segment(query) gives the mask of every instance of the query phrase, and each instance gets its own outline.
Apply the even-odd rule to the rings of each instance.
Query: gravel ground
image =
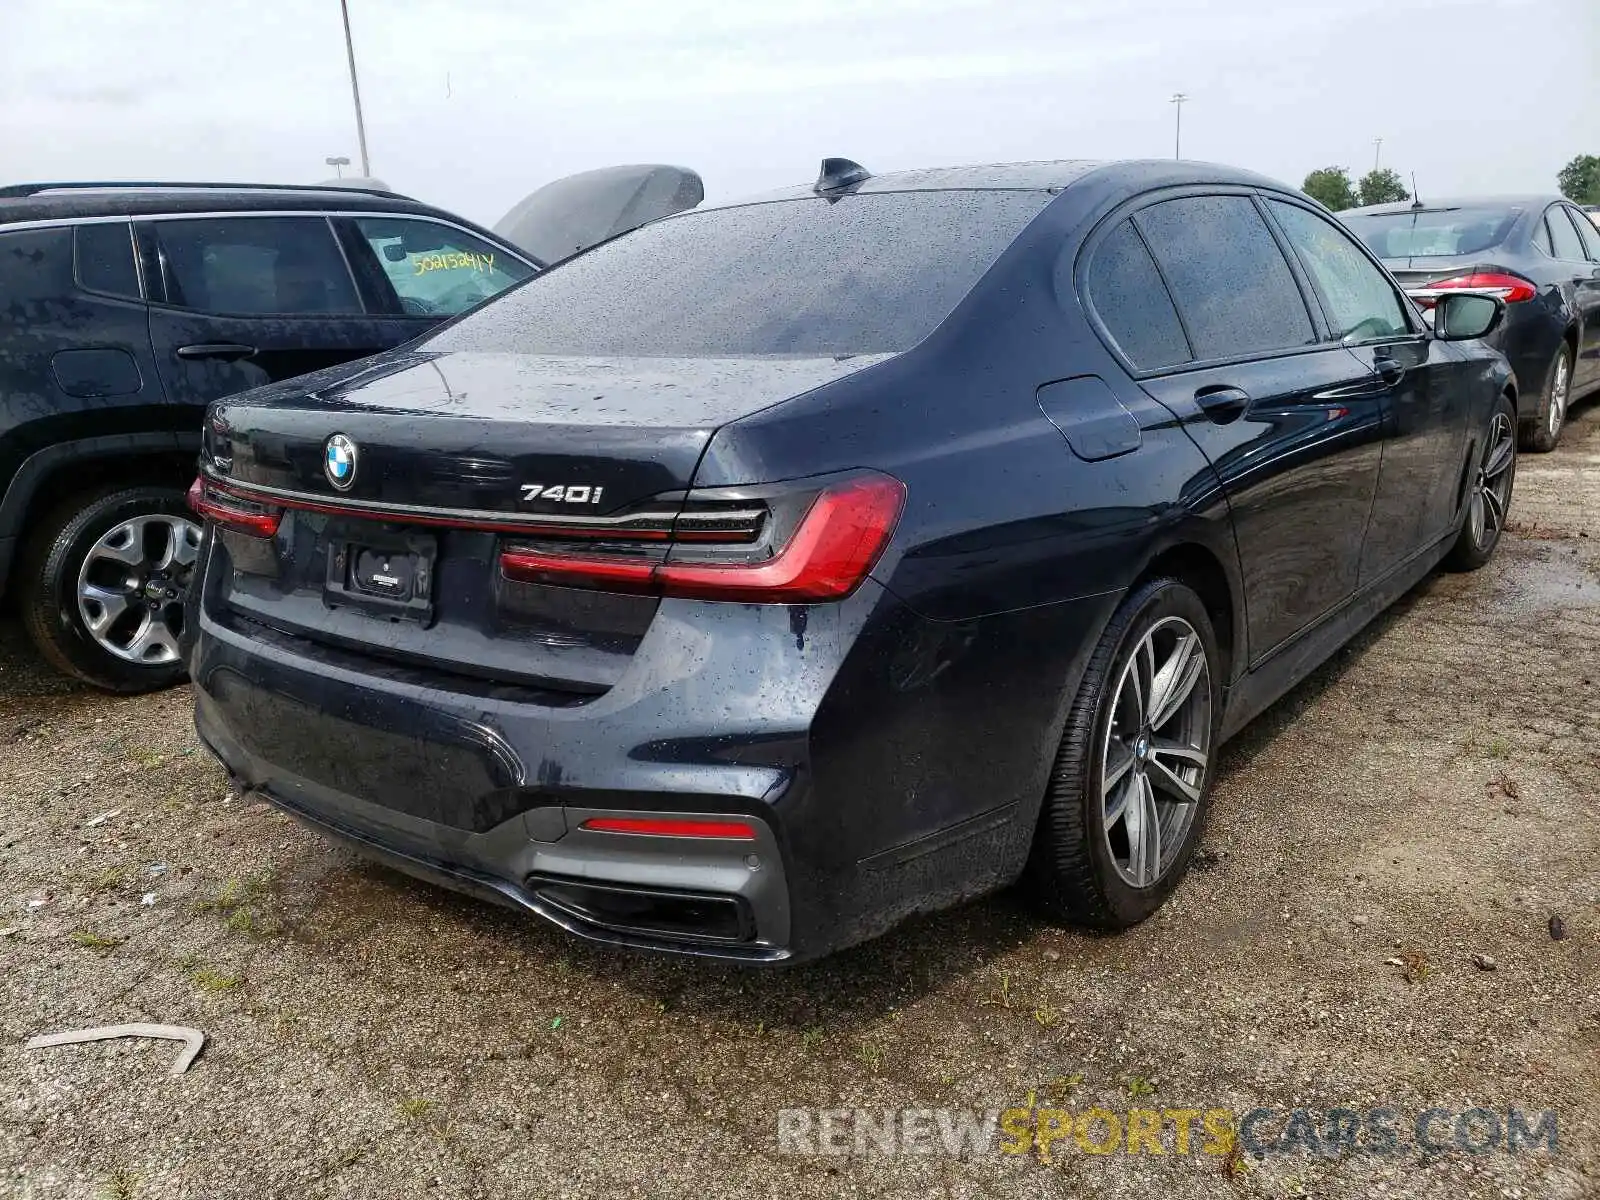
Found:
[[[1228,747],[1206,840],[1190,878],[1156,919],[1118,938],[1051,929],[1004,896],[929,919],[813,967],[761,973],[613,953],[365,864],[262,805],[239,800],[193,737],[187,692],[114,700],[50,678],[10,625],[0,635],[0,1193],[24,1197],[759,1196],[1137,1197],[1600,1196],[1600,828],[1594,819],[1600,750],[1600,411],[1587,408],[1556,454],[1522,460],[1509,539],[1483,573],[1431,578]],[[1268,1137],[1289,1110],[1395,1108],[1402,1130],[1424,1108],[1554,1111],[1560,1146],[1481,1154],[1146,1153],[1087,1155],[1069,1137],[1046,1155],[780,1155],[776,1114],[784,1108],[1002,1108],[1273,1109]],[[197,1025],[210,1042],[186,1076],[167,1076],[175,1045],[140,1040],[25,1051],[34,1033],[137,1020]]]

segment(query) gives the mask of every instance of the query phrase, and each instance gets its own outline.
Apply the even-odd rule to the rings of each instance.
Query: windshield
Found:
[[[1416,210],[1364,215],[1342,214],[1340,219],[1378,256],[1385,259],[1476,254],[1499,244],[1505,239],[1522,210],[1478,207]]]
[[[932,331],[1051,197],[1044,191],[934,191],[855,195],[832,201],[810,198],[695,212],[646,226],[547,272],[431,338],[427,348],[579,356],[837,355],[904,351]]]

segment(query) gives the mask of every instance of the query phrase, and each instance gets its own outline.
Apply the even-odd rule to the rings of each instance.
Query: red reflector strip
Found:
[[[215,522],[223,528],[253,537],[270,538],[277,533],[281,519],[281,510],[255,511],[229,505],[218,490],[207,486],[203,479],[197,477],[188,491],[186,498],[189,506],[197,515]]]
[[[756,829],[747,822],[667,818],[643,818],[597,817],[582,821],[580,828],[592,831],[640,835],[729,840],[756,840]]]
[[[655,576],[658,564],[647,561],[636,561],[620,557],[608,559],[542,552],[530,549],[508,549],[500,555],[501,570],[508,579],[526,583],[546,583],[558,586],[578,585],[601,589],[628,592],[653,592],[657,590]]]

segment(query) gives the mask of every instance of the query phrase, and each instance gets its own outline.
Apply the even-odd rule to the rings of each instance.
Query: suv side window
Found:
[[[1130,221],[1124,219],[1096,248],[1085,280],[1089,303],[1121,350],[1138,369],[1150,370],[1189,362],[1193,357],[1171,298],[1144,243]]]
[[[1555,257],[1565,261],[1584,262],[1587,257],[1577,231],[1568,217],[1564,206],[1552,205],[1547,211],[1546,215]]]
[[[214,313],[238,315],[326,315],[362,313],[362,307],[342,254],[325,217],[319,215],[301,217],[263,216],[158,220],[154,222],[167,304]]]
[[[1566,208],[1567,213],[1578,233],[1590,260],[1600,263],[1600,229],[1589,219],[1588,214],[1571,208]]]
[[[1134,219],[1168,282],[1198,360],[1225,359],[1313,345],[1317,339],[1303,295],[1268,226],[1250,198],[1240,195],[1190,196],[1158,203],[1139,212]]]
[[[354,218],[354,223],[395,292],[405,313],[420,316],[448,316],[458,314],[533,274],[533,268],[491,244],[460,229],[425,219],[371,216]]]
[[[75,226],[74,233],[75,274],[78,285],[85,289],[139,300],[141,296],[134,256],[130,221],[92,223]]]
[[[1267,202],[1290,244],[1321,293],[1334,340],[1370,341],[1408,335],[1411,331],[1396,293],[1389,281],[1345,234],[1330,222],[1301,207],[1274,199]]]

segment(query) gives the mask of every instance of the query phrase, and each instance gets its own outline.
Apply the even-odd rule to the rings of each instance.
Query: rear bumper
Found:
[[[207,612],[193,612],[190,656],[198,734],[239,783],[334,838],[411,874],[534,914],[580,936],[622,946],[760,963],[813,958],[875,935],[913,913],[941,908],[1013,881],[1024,864],[1066,702],[1115,596],[1098,597],[956,624],[925,620],[871,581],[845,602],[802,607],[664,602],[624,678],[602,696],[577,699],[435,678]],[[589,817],[631,814],[737,818],[754,831],[747,841],[603,833],[581,827]]]

